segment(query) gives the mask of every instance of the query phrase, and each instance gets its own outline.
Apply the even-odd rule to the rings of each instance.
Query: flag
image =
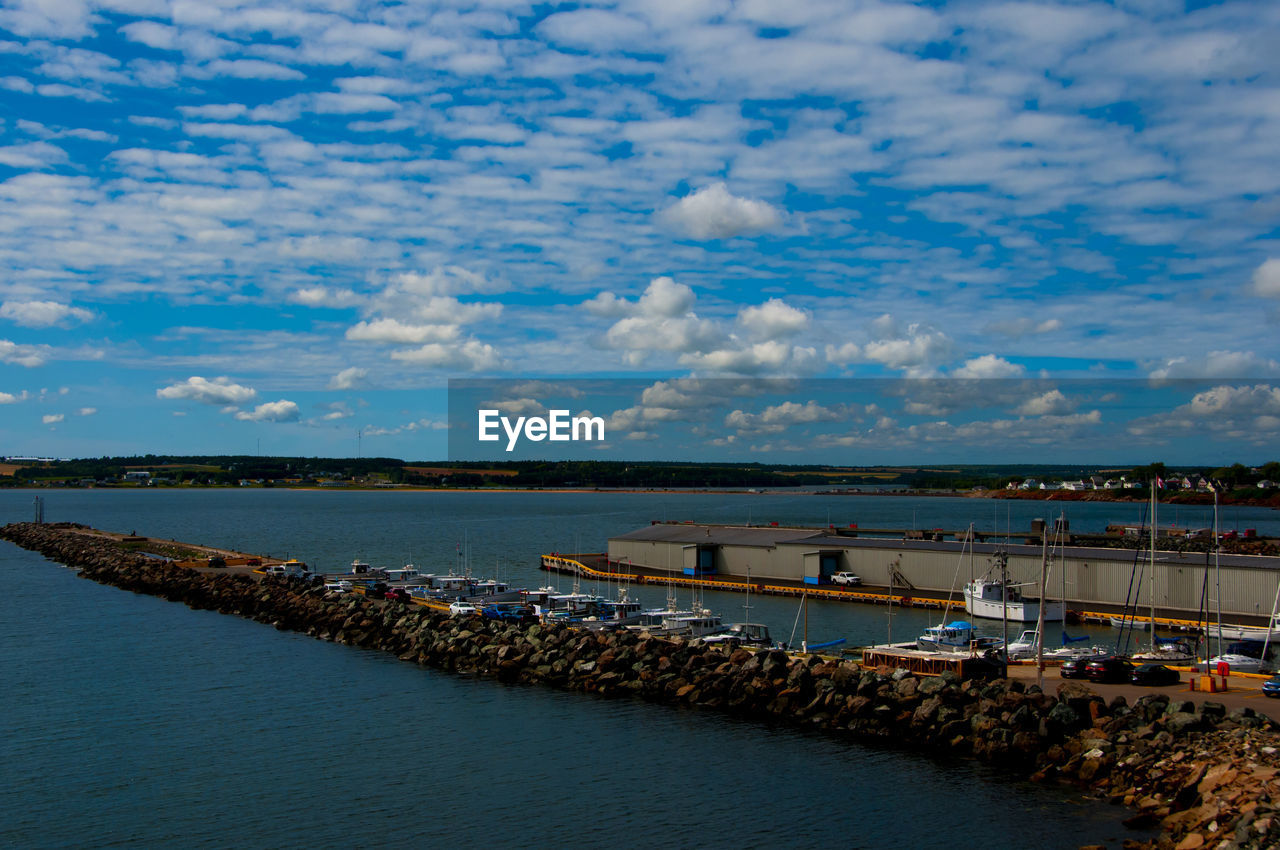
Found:
[[[1164,480],[1160,477],[1156,476],[1155,480],[1155,484],[1158,489],[1165,489],[1165,484]]]

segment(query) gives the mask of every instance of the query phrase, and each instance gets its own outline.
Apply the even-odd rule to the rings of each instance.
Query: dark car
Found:
[[[1096,655],[1094,656],[1087,656],[1075,659],[1070,659],[1063,662],[1060,668],[1060,674],[1062,678],[1073,679],[1081,679],[1086,678],[1086,667],[1088,663],[1099,659],[1106,656]]]
[[[1107,656],[1090,661],[1085,668],[1086,675],[1089,680],[1096,683],[1126,683],[1131,681],[1133,666],[1129,661],[1113,656]]]
[[[1280,698],[1280,674],[1276,674],[1269,679],[1263,682],[1261,687],[1263,695],[1273,698]]]
[[[1131,682],[1136,685],[1145,685],[1160,686],[1177,684],[1181,682],[1181,677],[1178,672],[1160,664],[1141,664],[1132,671]]]

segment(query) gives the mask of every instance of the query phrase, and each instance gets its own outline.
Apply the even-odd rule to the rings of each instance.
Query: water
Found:
[[[1066,848],[1088,841],[1119,842],[1126,812],[1081,799],[1070,791],[1004,781],[994,769],[963,761],[945,761],[691,711],[477,680],[421,669],[379,653],[332,645],[250,622],[86,582],[26,551],[0,543],[0,569],[8,579],[0,625],[0,681],[4,681],[6,728],[0,744],[0,846],[491,846],[496,842],[616,847],[644,841],[678,845],[910,847],[952,840],[960,829],[992,848]],[[601,548],[606,536],[643,525],[663,503],[697,519],[745,521],[725,496],[547,494],[308,493],[258,491],[85,491],[48,493],[46,517],[127,531],[292,555],[333,568],[357,556],[378,563],[413,561],[436,571],[457,564],[455,543],[467,540],[476,573],[494,564],[515,583],[542,583],[535,557],[544,551]],[[810,603],[811,641],[833,633],[882,635],[887,623],[882,609]],[[751,612],[785,633],[796,614],[796,600],[758,599]],[[0,491],[0,522],[29,519],[31,492]],[[807,497],[767,497],[781,521],[814,520]],[[909,637],[928,621],[926,612],[901,612],[893,621]],[[743,597],[729,594],[717,608],[730,619]]]

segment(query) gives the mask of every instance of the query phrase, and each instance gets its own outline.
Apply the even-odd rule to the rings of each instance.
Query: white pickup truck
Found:
[[[836,584],[848,586],[858,586],[862,584],[861,577],[854,573],[845,571],[832,574],[831,581]]]

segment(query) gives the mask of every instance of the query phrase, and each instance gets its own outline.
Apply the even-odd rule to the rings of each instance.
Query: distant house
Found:
[[[1260,489],[1271,489],[1276,487],[1276,483],[1273,481],[1268,479],[1264,479],[1257,482],[1256,487]]]
[[[151,473],[148,471],[127,471],[124,475],[124,480],[129,481],[148,481],[151,477]]]
[[[1081,491],[1089,489],[1082,480],[1077,480],[1073,481],[1064,481],[1061,485],[1061,489],[1071,491]]]
[[[1043,489],[1042,483],[1033,478],[1028,478],[1019,485],[1019,489],[1022,490]]]

